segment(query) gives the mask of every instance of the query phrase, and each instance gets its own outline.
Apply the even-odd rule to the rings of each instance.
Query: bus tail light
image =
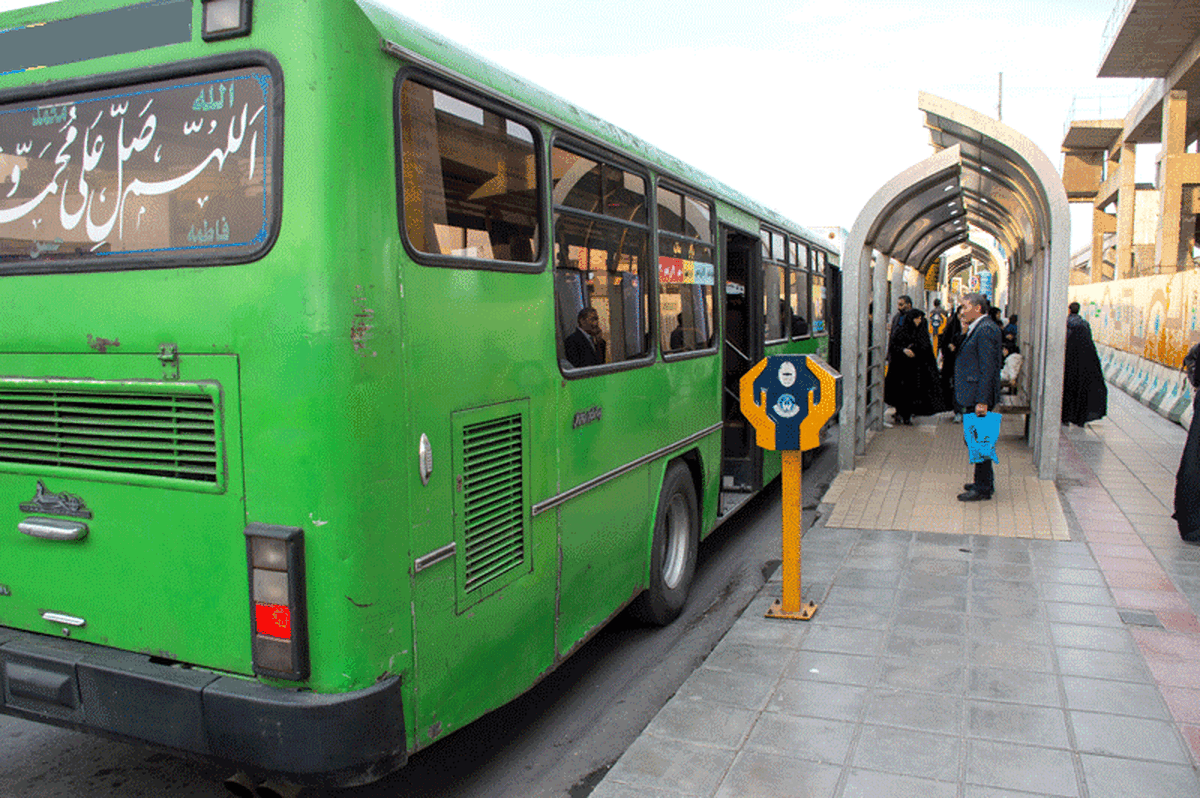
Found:
[[[290,680],[307,679],[309,669],[304,584],[303,532],[300,528],[251,523],[246,529],[252,635],[252,657],[254,674]]]
[[[251,0],[202,0],[202,38],[206,41],[214,41],[248,35],[251,30]]]

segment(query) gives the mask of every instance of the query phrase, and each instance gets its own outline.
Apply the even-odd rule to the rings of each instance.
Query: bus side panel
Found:
[[[428,266],[405,262],[402,275],[403,347],[410,449],[412,500],[409,512],[413,555],[418,560],[454,547],[447,558],[428,566],[412,564],[416,676],[416,746],[423,746],[522,693],[553,665],[553,624],[557,570],[557,534],[552,513],[531,517],[531,504],[554,493],[557,442],[554,415],[557,373],[553,366],[551,283],[549,274],[525,274]],[[511,545],[493,554],[506,559],[492,577],[493,552],[486,550],[492,539],[490,520],[476,524],[475,472],[465,453],[479,437],[495,434],[506,435],[506,441],[486,439],[484,448],[499,447],[521,472],[517,512],[505,515]],[[424,434],[431,444],[433,468],[427,486],[416,479],[418,442]]]
[[[558,656],[564,655],[644,588],[653,516],[654,495],[650,475],[661,476],[661,466],[643,467],[600,485],[560,506],[561,567],[558,625]],[[560,489],[568,490],[633,461],[659,446],[663,432],[650,423],[649,408],[659,401],[658,392],[646,390],[655,380],[655,368],[646,368],[569,380],[562,389],[558,423],[562,433]],[[589,412],[599,407],[599,415]]]
[[[721,421],[721,359],[714,355],[665,363],[659,370],[662,387],[659,393],[664,399],[652,408],[655,415],[652,427],[663,430],[664,444],[675,442],[712,427]],[[721,433],[718,429],[693,445],[700,455],[701,472],[697,492],[701,515],[700,528],[702,537],[714,528],[717,519],[721,458]],[[651,499],[655,501],[659,485],[653,485]],[[689,448],[671,456],[681,456],[693,448]]]

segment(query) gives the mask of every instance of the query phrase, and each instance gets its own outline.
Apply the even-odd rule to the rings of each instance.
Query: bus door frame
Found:
[[[765,321],[762,310],[763,281],[760,237],[736,228],[721,225],[724,320],[722,331],[723,421],[721,495],[719,514],[726,515],[763,487],[763,450],[756,445],[754,429],[741,413],[738,386],[741,377],[764,356],[764,335]],[[739,322],[736,295],[728,291],[729,284],[741,281],[745,290]],[[739,465],[743,479],[730,486],[728,469]]]

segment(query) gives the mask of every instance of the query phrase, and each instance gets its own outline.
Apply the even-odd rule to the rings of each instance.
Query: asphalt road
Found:
[[[778,481],[745,506],[702,544],[694,585],[683,615],[667,628],[642,627],[622,614],[547,678],[517,700],[416,754],[406,767],[373,784],[326,794],[337,798],[584,798],[693,670],[703,661],[778,565],[780,503]],[[0,796],[31,798],[228,798],[221,782],[228,770],[137,746],[0,716]],[[836,472],[836,443],[819,450],[803,477],[805,528],[813,522],[816,504]]]

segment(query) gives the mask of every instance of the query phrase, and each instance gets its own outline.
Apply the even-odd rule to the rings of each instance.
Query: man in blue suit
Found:
[[[979,293],[969,293],[963,297],[959,307],[961,323],[966,327],[967,332],[956,361],[954,383],[955,402],[963,414],[973,412],[978,416],[985,416],[999,401],[999,374],[1002,363],[1000,328],[988,319],[990,304],[985,296]],[[958,495],[958,501],[973,501],[990,500],[994,492],[994,477],[992,460],[986,459],[975,464],[974,481],[963,486],[966,491]]]

